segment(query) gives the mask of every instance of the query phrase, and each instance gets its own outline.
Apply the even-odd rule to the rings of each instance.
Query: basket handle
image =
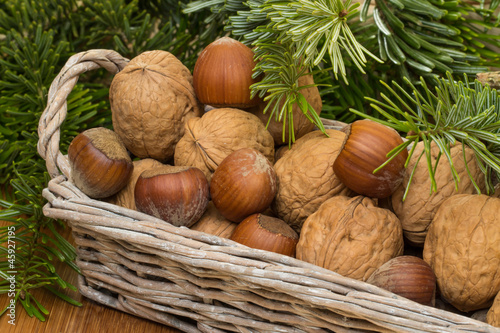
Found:
[[[114,75],[123,69],[129,60],[123,57],[115,51],[102,49],[95,49],[75,54],[70,57],[60,72],[53,81],[49,89],[47,103],[46,107],[39,120],[38,133],[39,138],[37,146],[38,153],[46,162],[47,169],[52,179],[63,173],[69,180],[70,172],[70,168],[67,156],[63,155],[59,150],[60,136],[60,127],[67,115],[67,98],[77,82],[80,74],[103,67]]]

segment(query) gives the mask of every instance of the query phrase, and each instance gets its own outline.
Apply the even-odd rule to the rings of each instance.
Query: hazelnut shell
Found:
[[[406,255],[399,256],[389,260],[372,273],[366,282],[377,286],[392,292],[396,294],[424,305],[434,306],[435,302],[436,286],[436,277],[431,267],[422,259],[415,256]]]
[[[257,97],[252,99],[250,95],[250,86],[260,80],[251,78],[255,66],[253,51],[246,45],[230,37],[223,37],[208,45],[200,54],[196,62],[193,73],[193,86],[196,94],[201,103],[207,104],[216,107],[224,107],[247,108],[257,105],[261,100]]]
[[[203,173],[198,168],[190,167],[166,165],[144,171],[137,180],[134,193],[136,206],[139,211],[149,214],[164,220],[176,226],[184,226],[189,227],[195,223],[204,213],[209,201],[209,185],[207,180]]]

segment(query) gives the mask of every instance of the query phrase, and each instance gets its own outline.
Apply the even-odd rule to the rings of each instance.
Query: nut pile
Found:
[[[296,141],[289,147],[283,140],[283,126],[271,123],[262,113],[265,103],[259,98],[250,99],[250,85],[260,80],[251,76],[254,62],[252,49],[233,39],[224,37],[209,45],[199,56],[193,74],[173,55],[164,51],[145,52],[135,58],[114,78],[110,88],[113,129],[97,128],[84,131],[75,137],[68,150],[72,182],[89,197],[150,214],[176,226],[190,228],[233,240],[249,247],[289,255],[331,270],[347,277],[367,282],[423,304],[451,309],[468,315],[475,311],[488,309],[496,300],[487,317],[489,324],[499,325],[500,255],[500,198],[475,194],[477,187],[483,191],[485,187],[480,168],[470,150],[459,145],[452,148],[452,158],[462,180],[457,189],[443,157],[435,169],[438,191],[430,193],[427,163],[421,156],[424,147],[417,145],[407,164],[408,151],[404,150],[389,163],[379,168],[387,159],[387,154],[404,141],[396,131],[371,120],[358,120],[341,130],[327,129],[325,134],[315,129],[299,110],[292,109]],[[306,99],[320,113],[322,100],[316,87],[307,89]],[[436,161],[439,157],[438,147],[433,147],[432,158]],[[302,77],[306,85],[313,83],[311,75]],[[409,188],[409,170],[416,169]]]

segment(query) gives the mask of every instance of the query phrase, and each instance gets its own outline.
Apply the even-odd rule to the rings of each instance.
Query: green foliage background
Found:
[[[55,289],[56,286],[75,289],[60,278],[54,266],[55,261],[63,261],[77,270],[73,262],[75,255],[74,249],[57,231],[64,226],[63,222],[45,218],[42,213],[44,202],[41,192],[49,180],[44,161],[37,153],[37,129],[39,119],[45,107],[48,90],[52,81],[69,57],[73,54],[91,49],[113,49],[129,59],[146,50],[160,49],[171,52],[192,69],[198,52],[218,35],[222,33],[222,27],[200,38],[206,13],[181,14],[183,3],[176,1],[162,1],[112,0],[108,1],[2,0],[0,4],[0,183],[5,196],[0,202],[0,219],[16,227],[15,248],[15,261],[17,288],[15,297],[31,315],[43,320],[48,311],[30,295],[33,289],[42,287],[73,303],[78,304]],[[111,127],[108,88],[112,77],[103,69],[82,76],[68,98],[68,115],[61,129],[61,150],[64,154],[74,136],[87,128],[99,126]],[[0,294],[9,292],[8,272],[10,267],[8,247],[0,246]],[[4,244],[8,239],[8,231],[6,226],[0,229],[0,243]]]

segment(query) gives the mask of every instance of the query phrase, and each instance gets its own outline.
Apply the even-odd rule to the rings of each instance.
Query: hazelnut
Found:
[[[209,184],[203,172],[197,168],[180,166],[163,165],[159,167],[150,169],[143,172],[139,177],[136,183],[134,192],[136,207],[140,211],[164,220],[176,226],[184,226],[189,227],[195,223],[204,213],[209,201]]]
[[[73,139],[68,148],[68,158],[71,170],[71,178],[75,185],[84,193],[90,197],[96,199],[106,198],[115,194],[125,187],[133,171],[133,164],[126,148],[116,133],[109,129],[102,127],[97,127],[85,131],[79,134]]]
[[[252,78],[253,70],[255,66],[253,51],[246,45],[236,40],[229,37],[223,37],[208,45],[200,54],[196,62],[193,73],[193,86],[196,94],[200,102],[206,104],[216,107],[223,107],[246,108],[258,105],[260,101],[259,97],[251,98],[250,93],[250,86],[259,80]]]
[[[158,167],[164,164],[154,159],[148,158],[138,160],[134,160],[133,163],[134,168],[131,176],[125,187],[118,192],[114,195],[106,199],[107,202],[129,209],[136,210],[135,200],[134,197],[135,185],[138,179],[142,172],[151,168]]]

